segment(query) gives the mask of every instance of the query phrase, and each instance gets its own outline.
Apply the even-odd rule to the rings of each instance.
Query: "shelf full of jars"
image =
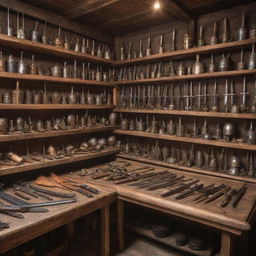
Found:
[[[187,171],[197,173],[233,179],[242,181],[255,183],[256,172],[255,153],[256,152],[243,150],[236,150],[228,148],[219,148],[208,146],[187,143],[185,142],[179,143],[153,138],[142,138],[124,135],[118,135],[118,138],[121,142],[119,146],[121,151],[117,156],[124,158],[137,161],[168,167]]]
[[[114,155],[120,150],[116,145],[116,137],[107,132],[103,133],[97,133],[85,134],[61,137],[42,138],[35,142],[35,140],[12,141],[11,143],[2,142],[0,146],[1,148],[1,159],[0,176],[30,171],[45,168],[84,161],[91,159]]]
[[[134,64],[153,62],[169,59],[182,59],[200,54],[208,54],[229,51],[233,51],[241,48],[247,48],[256,42],[256,28],[254,22],[249,22],[253,18],[253,12],[249,9],[250,15],[245,11],[241,13],[240,17],[231,18],[222,16],[219,20],[215,20],[219,17],[214,18],[213,22],[206,21],[199,17],[198,20],[199,26],[195,29],[195,23],[185,24],[185,29],[183,23],[179,23],[177,28],[170,29],[168,25],[168,29],[162,28],[158,29],[157,33],[161,30],[161,34],[153,33],[151,36],[151,31],[147,31],[145,36],[141,35],[139,36],[124,37],[124,40],[121,40],[119,44],[119,50],[117,58],[116,65],[123,66],[127,66]],[[153,68],[157,68],[155,64]],[[182,69],[180,66],[180,72]],[[196,34],[196,39],[194,34]]]
[[[203,27],[199,22],[198,31],[199,38],[193,41],[191,34],[186,32],[183,37],[179,35],[180,42],[176,40],[177,30],[172,32],[172,40],[167,47],[172,51],[168,54],[164,52],[164,35],[159,35],[159,41],[155,41],[152,48],[150,37],[144,51],[142,40],[143,36],[134,35],[131,40],[135,38],[141,43],[133,49],[140,53],[135,56],[132,49],[132,43],[129,43],[127,56],[122,44],[119,50],[120,65],[117,72],[118,79],[117,106],[115,110],[118,128],[113,132],[122,139],[122,157],[184,170],[251,182],[255,182],[255,171],[256,129],[255,125],[256,113],[256,59],[254,42],[256,29],[248,25],[245,12],[243,13],[241,26],[232,36],[236,41],[231,42],[231,33],[227,16],[219,24],[215,23],[207,45]],[[176,46],[182,45],[183,49],[177,50]],[[129,42],[129,37],[125,37],[124,41]],[[248,40],[249,44],[240,44]]]
[[[19,48],[24,50],[28,50],[36,52],[51,54],[57,56],[74,59],[81,59],[105,65],[112,64],[113,54],[112,46],[107,43],[98,41],[67,29],[62,28],[50,23],[45,20],[41,20],[36,17],[27,16],[22,13],[11,10],[8,8],[1,10],[1,27],[0,42],[2,45]]]

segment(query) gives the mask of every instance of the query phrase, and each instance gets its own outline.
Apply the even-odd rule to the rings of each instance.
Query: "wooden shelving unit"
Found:
[[[18,134],[4,135],[0,135],[0,142],[4,142],[21,140],[36,139],[44,138],[48,138],[60,136],[66,136],[82,134],[94,133],[103,132],[109,132],[113,130],[115,128],[113,127],[92,127],[94,128],[74,129],[60,131],[56,131],[40,132],[42,133],[37,132],[24,134]]]
[[[17,48],[23,50],[30,51],[43,54],[46,53],[55,56],[64,58],[77,59],[88,61],[105,65],[111,65],[115,62],[113,60],[109,60],[88,54],[87,54],[76,52],[72,50],[67,50],[63,48],[37,42],[34,42],[30,40],[23,39],[19,39],[15,37],[11,37],[4,34],[0,34],[0,44],[5,46]]]
[[[251,69],[253,70],[237,70],[221,72],[206,73],[198,74],[186,75],[178,76],[174,76],[157,78],[147,79],[134,80],[130,80],[118,81],[114,83],[117,85],[122,85],[143,84],[150,84],[163,83],[181,81],[196,80],[211,79],[220,78],[224,78],[229,77],[227,78],[238,77],[251,76],[256,74],[256,69]]]
[[[182,246],[177,246],[175,240],[175,236],[173,235],[163,238],[159,238],[153,235],[152,230],[140,228],[141,227],[136,227],[131,225],[127,225],[126,227],[134,232],[139,234],[156,241],[161,243],[179,250],[185,252],[189,253],[193,255],[200,256],[211,256],[212,254],[212,249],[209,248],[204,250],[199,251],[193,250],[188,247],[188,245]]]
[[[113,109],[114,112],[125,113],[149,114],[173,115],[191,116],[195,116],[219,118],[223,118],[242,119],[256,119],[256,113],[231,113],[213,112],[193,111],[178,110],[174,110],[154,109],[130,109],[117,108]]]
[[[92,80],[87,80],[70,78],[56,77],[39,75],[25,74],[14,73],[4,72],[0,72],[0,78],[10,79],[17,80],[21,80],[40,81],[51,82],[55,83],[74,84],[84,85],[93,86],[113,87],[115,85],[111,82],[104,82]]]
[[[18,173],[22,173],[28,171],[40,169],[42,168],[56,166],[66,164],[93,159],[105,156],[109,156],[115,154],[120,150],[116,148],[106,148],[100,152],[90,153],[81,154],[77,154],[71,157],[66,157],[62,159],[49,160],[43,161],[45,162],[26,163],[21,165],[10,167],[4,168],[3,166],[0,170],[0,176],[1,176]]]
[[[254,178],[238,176],[233,176],[225,173],[219,172],[210,171],[210,170],[196,168],[192,167],[188,167],[180,165],[167,163],[162,161],[158,161],[146,158],[133,156],[134,155],[124,154],[118,154],[117,156],[121,158],[132,160],[140,162],[152,164],[165,167],[178,169],[190,172],[195,173],[203,174],[208,176],[212,176],[225,178],[235,180],[252,183],[256,183],[256,179]]]
[[[247,39],[247,40],[224,43],[213,45],[208,45],[200,47],[183,50],[179,50],[171,52],[167,52],[160,54],[154,54],[150,56],[145,56],[141,58],[139,58],[128,60],[120,61],[116,61],[115,64],[119,66],[137,64],[147,62],[159,61],[164,60],[170,59],[177,60],[185,58],[188,58],[195,57],[196,54],[206,55],[207,54],[208,55],[212,53],[219,53],[227,51],[235,51],[240,49],[245,48],[251,47],[252,44],[256,43],[256,39]]]
[[[135,131],[123,130],[116,129],[118,130],[114,130],[114,134],[125,135],[134,136],[150,138],[157,139],[167,140],[172,141],[176,141],[188,143],[192,143],[206,145],[220,147],[236,149],[247,150],[255,151],[256,149],[256,145],[251,145],[243,143],[237,143],[227,142],[216,140],[207,140],[198,138],[184,137],[180,137],[172,135],[164,135],[156,133],[151,133]]]
[[[96,109],[111,109],[115,106],[113,105],[91,105],[83,104],[85,105],[75,104],[0,104],[0,110],[6,110],[4,109],[13,110],[58,110],[77,110]]]
[[[68,245],[67,241],[66,243],[63,244],[56,248],[50,252],[49,252],[44,256],[58,256],[63,252],[65,251]]]

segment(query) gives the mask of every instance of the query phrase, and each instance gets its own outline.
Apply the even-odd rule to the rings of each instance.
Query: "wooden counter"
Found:
[[[250,230],[252,222],[253,222],[255,213],[256,185],[252,184],[247,184],[248,188],[246,194],[239,203],[236,208],[232,208],[231,204],[230,204],[224,208],[218,206],[222,202],[223,198],[217,200],[208,204],[202,203],[196,204],[190,199],[194,197],[189,197],[182,200],[177,200],[172,196],[163,199],[160,195],[169,189],[159,189],[154,191],[150,191],[129,186],[127,184],[119,185],[115,185],[111,182],[107,181],[103,178],[99,180],[93,180],[90,178],[84,178],[93,184],[99,184],[105,187],[115,187],[118,195],[118,202],[117,209],[118,213],[119,235],[120,240],[119,245],[122,250],[124,246],[123,219],[123,203],[127,202],[146,207],[175,216],[190,220],[208,226],[212,227],[222,232],[222,246],[221,256],[229,256],[233,255],[231,252],[232,246],[229,248],[223,246],[232,243],[233,235],[241,236],[245,234]],[[189,178],[196,178],[206,185],[214,183],[217,185],[223,184],[231,186],[233,188],[240,188],[243,183],[238,181],[228,180],[224,178],[214,177],[208,177],[204,175],[190,173],[179,170],[169,169],[169,170],[180,175],[184,175]],[[127,168],[129,170],[141,166],[153,166],[153,165],[127,160],[133,164]],[[166,168],[154,166],[157,171],[168,169]]]
[[[0,254],[9,250],[30,240],[46,233],[52,230],[69,223],[96,210],[101,209],[102,223],[102,246],[104,242],[102,255],[109,256],[109,205],[116,200],[116,192],[112,189],[103,189],[98,186],[95,186],[102,192],[92,198],[88,198],[76,192],[78,201],[74,203],[55,206],[47,207],[42,208],[48,208],[49,212],[41,213],[24,213],[25,219],[18,219],[1,214],[1,221],[10,223],[10,228],[0,231]],[[37,199],[33,199],[33,202],[37,202]],[[55,198],[53,200],[59,200],[61,199]],[[59,191],[63,193],[63,190]],[[39,201],[43,201],[41,198]]]

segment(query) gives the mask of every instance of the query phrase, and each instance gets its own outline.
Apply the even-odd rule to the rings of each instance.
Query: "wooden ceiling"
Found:
[[[153,5],[156,0],[53,0],[22,0],[22,1],[46,10],[48,10],[83,23],[94,28],[108,33],[114,36],[121,35],[137,30],[143,29],[150,26],[153,26],[165,23],[177,18],[186,19],[190,19],[195,16],[204,14],[216,10],[249,2],[252,0],[170,0],[160,0],[162,7],[158,10],[153,10]]]

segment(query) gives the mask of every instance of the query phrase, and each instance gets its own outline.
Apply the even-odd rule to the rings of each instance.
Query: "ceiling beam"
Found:
[[[79,5],[76,6],[70,10],[69,9],[68,16],[70,18],[76,18],[98,10],[111,5],[118,2],[123,1],[121,0],[93,0],[89,1],[85,1]]]
[[[186,20],[190,20],[193,19],[193,15],[190,9],[186,6],[179,0],[168,0],[170,1],[166,1],[165,5],[166,9],[174,15],[181,18],[182,19]]]
[[[108,35],[97,30],[77,22],[76,22],[52,12],[46,11],[42,9],[33,6],[25,3],[18,0],[0,0],[0,6],[7,8],[8,8],[9,6],[10,10],[21,12],[36,19],[47,21],[51,24],[62,27],[62,28],[73,31],[80,34],[106,43],[113,44],[114,42],[113,38]]]

